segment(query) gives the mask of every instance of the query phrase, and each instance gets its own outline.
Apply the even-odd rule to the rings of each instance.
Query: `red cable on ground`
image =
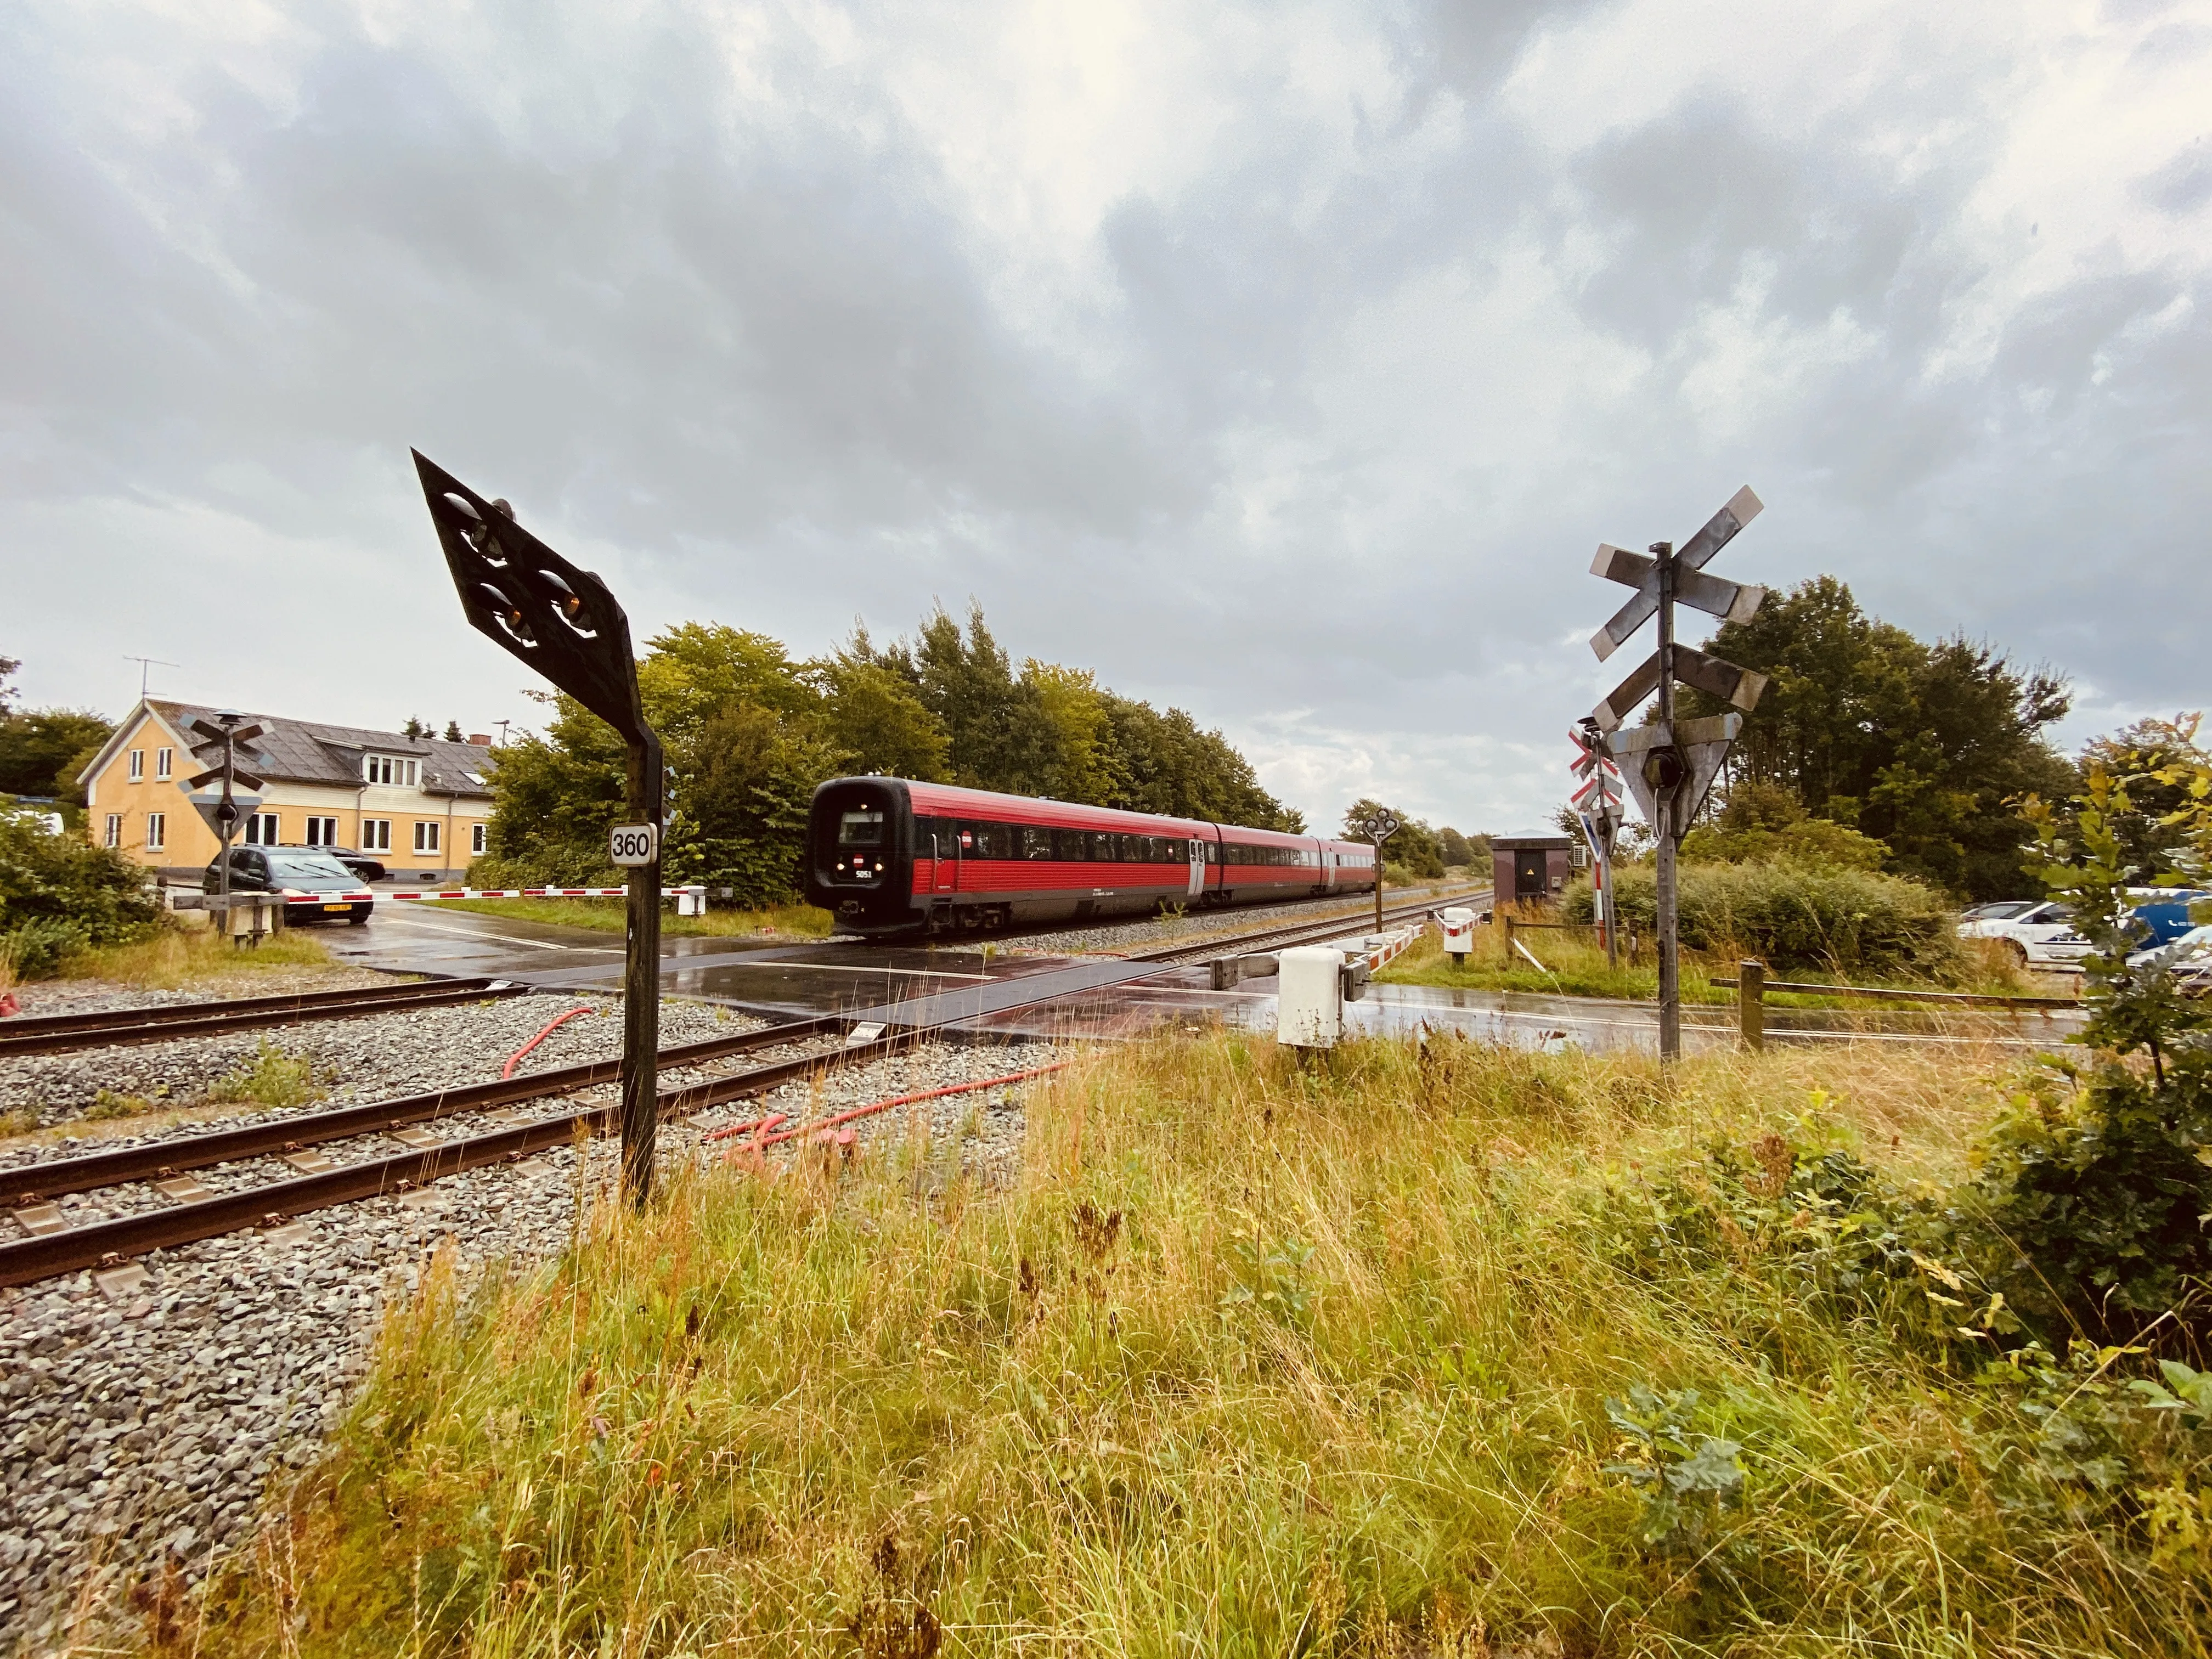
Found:
[[[784,1141],[829,1129],[901,1105],[1018,1082],[1065,1068],[1068,1062],[1059,1062],[980,1081],[954,1085],[901,1096],[854,1109],[775,1133],[765,1133],[770,1122],[742,1126],[732,1133],[757,1126],[764,1131],[750,1144],[726,1155],[726,1161]]]
[[[559,1026],[568,1020],[592,1011],[588,1005],[582,1005],[565,1012],[550,1022],[545,1026],[507,1058],[502,1068],[501,1080],[510,1079],[518,1064],[539,1045]]]
[[[702,1136],[702,1142],[716,1140],[741,1135],[757,1129],[769,1130],[788,1119],[788,1113],[778,1112],[763,1117],[747,1121],[739,1124],[709,1132]]]

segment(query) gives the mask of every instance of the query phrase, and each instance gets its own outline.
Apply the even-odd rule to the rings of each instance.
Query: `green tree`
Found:
[[[951,781],[949,739],[907,679],[868,659],[840,652],[815,665],[823,696],[823,726],[833,744],[851,756],[856,770],[925,781]]]
[[[82,796],[74,775],[113,733],[113,726],[100,716],[89,711],[51,708],[11,712],[0,716],[0,794],[57,796],[82,804]]]
[[[2066,795],[2078,775],[2042,733],[2069,708],[2065,683],[2044,671],[2022,671],[1988,647],[1955,637],[1929,644],[1863,612],[1845,584],[1823,575],[1768,602],[1749,623],[1724,624],[1708,644],[1713,653],[1768,675],[1771,684],[1733,758],[1731,787],[1747,781],[1788,790],[1810,816],[1857,830],[1887,845],[1893,868],[1974,897],[2014,896],[2026,887],[2025,844],[2014,804],[2031,794]],[[1717,712],[1713,701],[1692,692],[1684,699],[1686,714]]]
[[[1362,826],[1381,811],[1389,810],[1399,819],[1401,827],[1385,842],[1384,855],[1388,862],[1402,867],[1413,876],[1430,878],[1442,878],[1446,866],[1439,836],[1425,823],[1407,812],[1386,808],[1374,799],[1363,797],[1346,810],[1342,838],[1360,841],[1367,839]]]
[[[1714,863],[1753,863],[1784,858],[1819,868],[1880,871],[1889,852],[1882,842],[1842,824],[1809,816],[1793,793],[1778,786],[1746,779],[1732,788],[1717,815],[1692,830],[1683,838],[1682,856],[1687,861]]]
[[[1107,805],[1298,834],[1305,832],[1304,816],[1279,803],[1260,785],[1250,763],[1218,731],[1202,731],[1185,710],[1171,708],[1163,714],[1147,703],[1106,693],[1115,790]]]
[[[1437,836],[1439,854],[1447,867],[1467,867],[1475,863],[1474,849],[1465,836],[1455,828],[1448,825],[1437,830]]]
[[[742,702],[727,706],[708,722],[692,745],[684,796],[690,834],[671,842],[671,878],[732,888],[737,902],[755,907],[786,902],[802,890],[805,836],[812,791],[820,781],[849,769],[852,758],[808,717]]]

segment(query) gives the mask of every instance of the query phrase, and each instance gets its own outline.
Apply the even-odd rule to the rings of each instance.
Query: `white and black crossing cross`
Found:
[[[1626,781],[1655,831],[1661,1054],[1670,1060],[1680,1053],[1676,857],[1681,838],[1697,814],[1747,713],[1756,706],[1767,682],[1763,675],[1675,642],[1675,607],[1680,601],[1728,622],[1747,623],[1765,599],[1765,588],[1728,581],[1703,568],[1763,507],[1748,485],[1741,489],[1678,551],[1669,543],[1653,544],[1648,557],[1608,544],[1600,545],[1591,573],[1635,589],[1634,595],[1591,639],[1592,650],[1603,661],[1653,617],[1658,621],[1656,649],[1598,705],[1584,723],[1607,737],[1604,746],[1622,762]],[[1708,719],[1676,722],[1674,688],[1680,682],[1741,710]],[[1622,725],[1656,691],[1657,720],[1623,732]]]

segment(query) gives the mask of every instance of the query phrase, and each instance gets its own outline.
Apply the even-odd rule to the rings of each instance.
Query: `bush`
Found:
[[[161,921],[161,903],[142,870],[114,850],[96,847],[75,836],[50,835],[26,819],[0,819],[0,950],[18,977],[27,979],[52,975],[71,951],[88,946],[123,943],[151,932]]]
[[[1956,970],[1960,963],[1954,912],[1934,890],[1910,879],[1859,870],[1816,867],[1786,859],[1753,865],[1683,865],[1680,872],[1679,925],[1683,945],[1702,951],[1750,949],[1773,968],[1808,966],[1840,972],[1906,973],[1936,977]],[[1656,932],[1656,878],[1650,866],[1631,866],[1616,870],[1618,902],[1623,921],[1647,939]],[[1569,921],[1591,920],[1591,890],[1583,879],[1564,895],[1564,910]]]

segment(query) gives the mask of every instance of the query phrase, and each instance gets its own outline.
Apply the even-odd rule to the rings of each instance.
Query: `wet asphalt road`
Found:
[[[1199,1029],[1212,1022],[1269,1030],[1276,1020],[1273,981],[1249,981],[1231,992],[1212,992],[1204,967],[1152,969],[1116,985],[1085,983],[1119,972],[1109,959],[987,955],[977,946],[890,945],[860,942],[681,937],[663,940],[663,994],[729,1005],[775,1018],[872,1009],[910,999],[931,998],[930,1015],[965,1015],[961,1029],[999,1036],[1124,1036],[1172,1022]],[[328,928],[325,938],[339,960],[369,968],[525,980],[550,990],[619,988],[623,954],[617,935],[387,900],[364,927]],[[1517,1047],[1650,1051],[1656,1048],[1656,1006],[1568,997],[1378,984],[1346,1012],[1359,1030],[1407,1034],[1427,1026]],[[1768,1009],[1767,1036],[1776,1044],[1851,1041],[2048,1048],[2078,1028],[2079,1018],[2067,1013]],[[1734,1009],[1690,1006],[1683,1012],[1685,1048],[1694,1053],[1734,1044]],[[1064,988],[1069,993],[1044,1007],[989,1008]]]

